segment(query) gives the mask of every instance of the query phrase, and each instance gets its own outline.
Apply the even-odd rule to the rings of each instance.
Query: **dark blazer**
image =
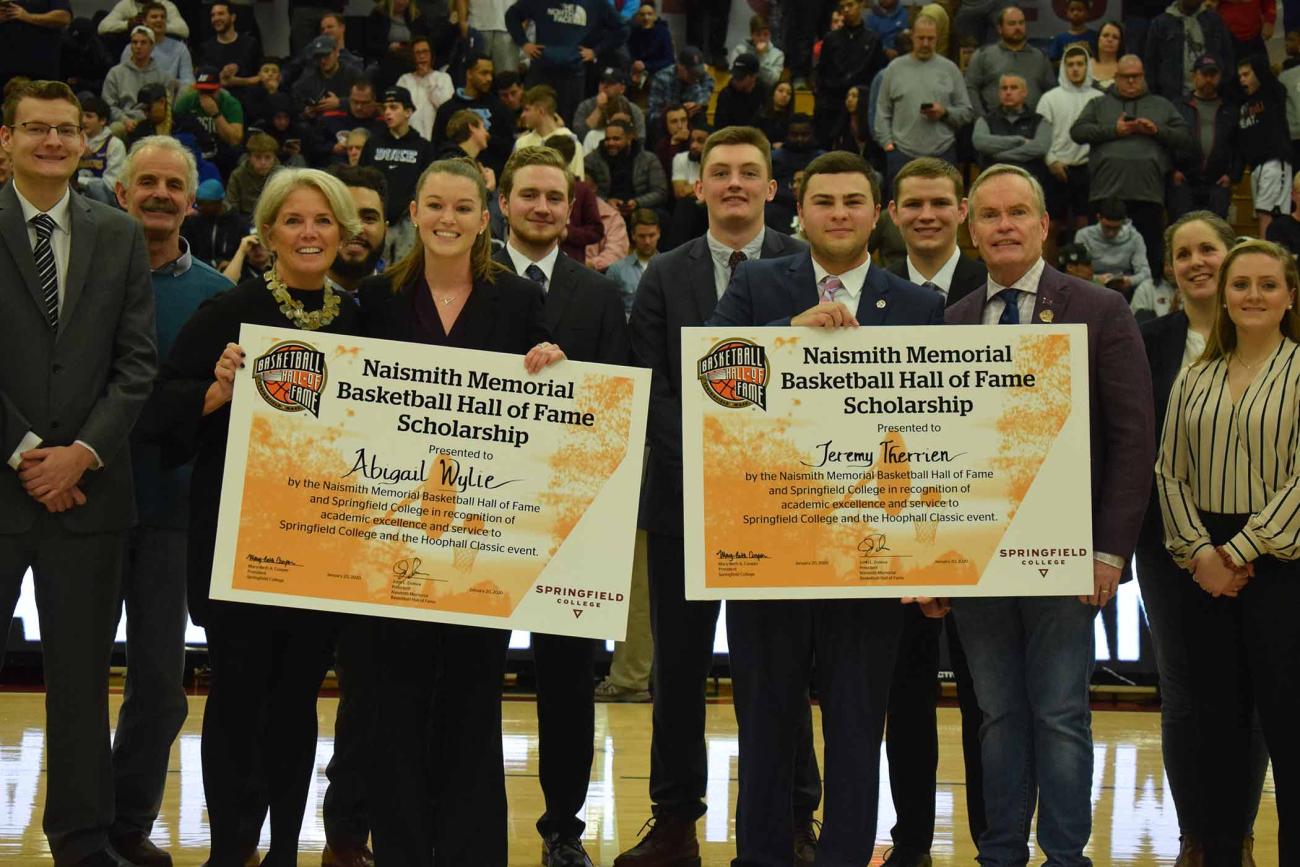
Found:
[[[64,299],[56,333],[48,327],[33,250],[13,182],[0,189],[0,331],[0,346],[5,347],[6,361],[0,368],[0,460],[7,461],[28,431],[37,434],[46,446],[68,445],[80,439],[91,446],[103,462],[103,469],[86,473],[79,484],[88,502],[59,515],[58,521],[69,531],[83,533],[125,530],[136,522],[136,508],[128,437],[150,393],[157,368],[154,299],[148,258],[140,225],[120,211],[70,193],[71,240]],[[45,508],[25,493],[17,474],[5,467],[0,468],[0,534],[28,531]]]
[[[568,358],[578,361],[625,365],[630,363],[630,353],[620,285],[614,281],[560,253],[557,257],[545,295],[545,318],[553,341],[560,346]],[[506,249],[501,248],[494,253],[493,258],[513,273],[513,263]]]
[[[1142,339],[1130,308],[1120,294],[1045,266],[1039,283],[1033,321],[1038,322],[1041,311],[1051,309],[1056,324],[1086,324],[1088,336],[1091,472],[1094,550],[1129,560],[1132,556],[1151,490],[1154,461],[1154,421],[1151,378],[1143,361]],[[981,324],[986,293],[974,292],[947,310],[947,320],[955,324]]]
[[[459,337],[454,344],[474,349],[525,355],[536,343],[552,340],[546,323],[541,289],[532,281],[507,272],[499,272],[492,281],[477,279],[452,332]],[[413,299],[415,291],[425,291],[422,279],[393,291],[390,278],[381,275],[363,280],[359,287],[358,298],[362,315],[362,333],[366,336],[420,343],[431,342],[420,328]]]
[[[712,314],[718,300],[714,279],[714,264],[704,235],[652,259],[640,281],[628,325],[633,355],[637,363],[652,370],[652,377],[647,436],[650,451],[641,505],[641,527],[654,532],[677,536],[683,533],[680,372],[680,328],[703,325]],[[782,257],[807,249],[803,242],[767,228],[761,250],[762,259]]]
[[[947,297],[947,307],[952,306],[975,290],[983,289],[987,282],[987,269],[982,261],[961,255],[955,268]],[[909,279],[906,258],[895,268],[890,271],[903,279]]]
[[[1158,444],[1173,385],[1181,369],[1189,325],[1186,314],[1180,310],[1146,322],[1140,328],[1152,377],[1154,404],[1154,418]],[[1152,493],[1139,539],[1139,546],[1164,552],[1164,537],[1163,520],[1153,477],[1151,481]]]
[[[740,263],[729,286],[706,325],[750,326],[759,325],[788,326],[793,316],[817,305],[819,298],[811,253],[802,253],[777,259]],[[856,317],[861,326],[898,325],[940,325],[944,323],[943,300],[937,293],[924,289],[881,268],[869,268],[859,299]]]

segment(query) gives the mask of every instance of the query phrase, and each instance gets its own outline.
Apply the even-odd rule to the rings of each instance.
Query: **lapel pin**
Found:
[[[883,298],[876,301],[876,306],[878,309],[882,309],[886,307],[886,302]]]
[[[1053,311],[1049,309],[1045,309],[1039,312],[1039,320],[1045,323],[1050,323],[1053,321],[1054,317]]]

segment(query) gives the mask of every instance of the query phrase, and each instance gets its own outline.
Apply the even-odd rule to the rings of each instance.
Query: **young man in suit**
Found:
[[[148,256],[140,226],[126,214],[68,190],[85,145],[80,107],[72,91],[62,82],[32,81],[13,90],[4,102],[0,145],[12,161],[13,179],[0,192],[0,339],[11,355],[0,371],[0,452],[12,472],[0,474],[0,620],[9,624],[26,570],[32,568],[39,609],[46,689],[48,778],[43,825],[57,866],[112,867],[118,862],[107,837],[114,819],[113,773],[109,747],[108,672],[116,619],[121,605],[120,576],[127,531],[137,516],[128,436],[149,395],[157,367],[154,307]]]
[[[714,132],[705,142],[696,193],[705,203],[709,227],[706,234],[653,259],[641,279],[628,326],[636,361],[653,371],[647,438],[650,448],[641,508],[641,523],[647,531],[652,628],[654,636],[654,693],[650,789],[655,819],[649,833],[615,860],[614,867],[671,867],[699,862],[695,823],[706,811],[705,685],[712,666],[714,637],[720,609],[719,602],[687,602],[684,589],[683,499],[681,443],[680,328],[705,324],[740,261],[786,256],[807,249],[800,242],[764,226],[764,206],[775,194],[769,141],[753,127],[729,127]],[[817,844],[811,817],[821,799],[821,786],[812,744],[810,711],[806,706],[796,741],[795,829],[792,842],[799,867],[812,864]]]
[[[1050,227],[1041,185],[1023,168],[1002,164],[987,168],[971,187],[969,217],[971,236],[990,272],[987,287],[948,308],[947,321],[958,324],[1086,323],[1090,407],[1094,573],[1093,593],[1078,597],[961,598],[953,602],[984,720],[981,736],[987,828],[977,842],[982,864],[1024,864],[1028,856],[1028,831],[1037,800],[1039,849],[1051,863],[1088,864],[1082,852],[1090,837],[1093,758],[1088,691],[1093,662],[1093,621],[1098,609],[1114,597],[1125,566],[1133,554],[1149,496],[1154,455],[1154,420],[1151,378],[1140,333],[1126,302],[1120,294],[1056,270],[1042,260],[1042,246]],[[950,608],[947,599],[923,600],[928,615],[940,616]]]
[[[871,860],[876,827],[881,742],[889,691],[903,619],[903,607],[894,599],[836,599],[830,600],[733,601],[728,608],[728,634],[739,740],[735,867],[766,867],[789,862],[796,737],[808,704],[806,690],[815,665],[827,753],[837,756],[836,772],[826,778],[824,821],[818,847],[818,864],[865,864]],[[943,323],[943,300],[935,294],[871,264],[867,243],[880,215],[879,178],[859,155],[834,151],[808,164],[798,203],[800,221],[811,246],[810,252],[739,265],[708,326],[784,325],[835,328],[865,325],[922,325]]]
[[[917,605],[904,607],[904,625],[889,698],[886,741],[891,789],[897,821],[890,833],[894,844],[884,863],[886,867],[928,867],[934,832],[938,750],[936,709],[940,635],[945,631],[962,714],[962,742],[966,781],[967,816],[972,839],[977,841],[984,827],[979,731],[981,716],[955,621],[950,615],[942,620],[926,617]],[[921,157],[908,162],[896,175],[889,213],[904,240],[908,255],[893,273],[943,297],[949,307],[987,282],[987,270],[981,261],[963,256],[957,245],[958,228],[968,213],[961,172],[950,163],[933,157]]]
[[[500,205],[510,227],[506,247],[493,255],[497,262],[541,285],[546,299],[546,317],[553,339],[571,360],[628,365],[630,356],[619,285],[560,252],[560,238],[568,222],[575,181],[560,153],[548,147],[528,147],[517,150],[508,160],[499,181]],[[547,811],[536,823],[543,840],[543,867],[592,867],[580,841],[585,824],[577,815],[586,799],[594,748],[594,697],[593,642],[588,639],[533,633],[532,643],[537,676],[540,778]]]

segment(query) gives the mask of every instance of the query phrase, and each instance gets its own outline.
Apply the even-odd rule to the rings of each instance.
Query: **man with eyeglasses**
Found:
[[[148,255],[140,226],[127,215],[69,190],[85,145],[78,100],[64,82],[33,81],[12,90],[4,104],[0,144],[13,163],[13,179],[0,192],[0,341],[11,355],[0,369],[0,455],[10,468],[0,472],[0,624],[9,624],[25,573],[31,568],[38,603],[46,690],[47,778],[43,826],[58,867],[115,867],[120,863],[109,847],[108,833],[115,817],[108,716],[108,672],[117,615],[126,531],[137,522],[129,435],[149,395],[157,367],[154,307]]]

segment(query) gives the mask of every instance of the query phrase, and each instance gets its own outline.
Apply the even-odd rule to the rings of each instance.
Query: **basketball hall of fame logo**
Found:
[[[738,409],[753,406],[766,411],[766,384],[769,378],[770,370],[764,347],[743,338],[729,338],[716,343],[698,363],[698,378],[706,394],[721,406]]]
[[[305,410],[318,417],[321,397],[326,381],[327,372],[324,353],[303,342],[286,341],[274,345],[267,353],[254,360],[253,377],[260,395],[271,407],[284,412],[299,412]]]

